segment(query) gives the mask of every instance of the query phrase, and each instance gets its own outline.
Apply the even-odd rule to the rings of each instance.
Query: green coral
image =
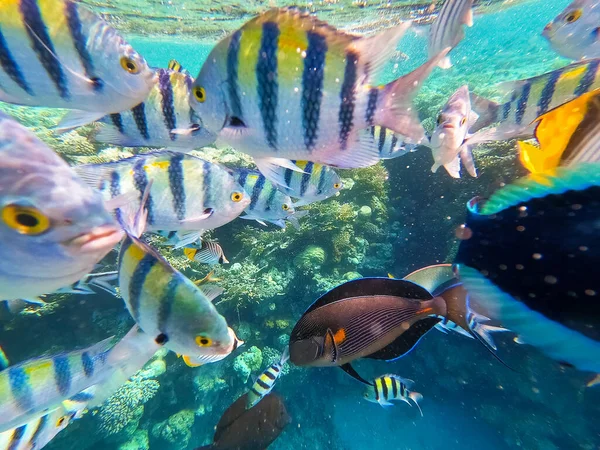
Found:
[[[314,245],[309,245],[297,255],[294,259],[294,266],[299,270],[303,272],[311,272],[317,270],[322,266],[326,259],[326,255],[325,251],[322,247]]]
[[[263,360],[262,352],[257,346],[252,346],[249,350],[236,357],[234,360],[233,368],[236,374],[246,382],[251,373],[260,370]]]
[[[137,429],[133,435],[130,440],[118,446],[118,450],[149,450],[150,446],[149,442],[148,431],[141,429]]]
[[[195,420],[195,411],[186,409],[178,412],[171,416],[165,421],[155,424],[151,430],[151,436],[161,443],[158,448],[163,448],[166,446],[174,448],[186,448],[192,435],[191,430]]]

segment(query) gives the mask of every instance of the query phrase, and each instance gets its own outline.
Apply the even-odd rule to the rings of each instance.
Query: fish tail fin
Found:
[[[418,117],[417,111],[412,102],[413,97],[423,82],[429,75],[441,59],[445,57],[450,50],[450,47],[443,51],[413,71],[397,79],[382,87],[382,100],[375,115],[375,124],[385,127],[405,136],[417,142],[420,142],[425,139],[425,132]]]
[[[506,328],[484,324],[475,321],[472,325],[472,332],[478,334],[492,349],[497,350],[497,348],[492,337],[493,332],[494,333],[504,332],[511,331]]]
[[[471,128],[472,133],[478,130],[488,126],[497,121],[500,108],[499,104],[471,92],[470,94],[471,108],[480,116]]]
[[[127,234],[135,238],[139,238],[145,230],[147,221],[148,213],[146,206],[149,196],[153,180],[149,180],[141,198],[139,207],[136,211],[132,208],[133,204],[126,204],[124,208],[117,208],[115,211],[116,219]]]
[[[423,417],[423,413],[419,403],[423,398],[423,395],[417,392],[412,391],[412,392],[409,393],[409,397],[414,403],[416,405],[420,412],[422,417]]]
[[[283,352],[281,357],[279,363],[282,367],[286,364],[289,359],[289,346],[286,346],[286,347]]]

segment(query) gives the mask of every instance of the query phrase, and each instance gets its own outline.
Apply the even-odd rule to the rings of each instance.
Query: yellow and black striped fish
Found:
[[[216,45],[205,62],[193,86],[191,103],[209,130],[218,133],[222,141],[253,156],[261,172],[268,176],[273,166],[295,167],[281,160],[303,160],[344,168],[363,167],[374,164],[379,160],[378,149],[369,129],[372,125],[382,125],[417,141],[424,139],[424,132],[411,101],[416,90],[449,49],[445,50],[414,71],[386,85],[376,85],[377,79],[395,51],[398,43],[411,24],[403,23],[370,37],[360,37],[343,32],[312,16],[293,9],[271,9],[251,20]]]
[[[127,111],[110,114],[102,119],[99,131],[95,136],[95,141],[128,147],[157,147],[180,148],[188,151],[208,145],[215,141],[216,135],[207,131],[202,125],[202,121],[191,107],[189,101],[193,80],[187,73],[166,69],[157,69],[157,81],[145,100]]]
[[[391,401],[397,400],[405,402],[412,406],[413,404],[417,406],[422,416],[423,414],[418,402],[424,397],[420,393],[408,390],[414,382],[411,380],[403,378],[397,375],[389,374],[376,378],[373,382],[373,386],[368,386],[365,392],[364,397],[367,401],[379,403],[383,407],[392,406]]]
[[[531,78],[517,81],[502,83],[498,89],[506,94],[507,98],[506,102],[500,104],[471,93],[471,107],[480,117],[469,131],[474,132],[498,121],[498,126],[493,129],[479,131],[466,141],[470,144],[480,142],[532,136],[534,127],[532,123],[535,119],[551,110],[592,90],[600,88],[600,59],[593,59],[575,63],[562,68]]]
[[[61,431],[68,426],[74,415],[67,412],[61,407],[34,419],[19,427],[5,431],[0,434],[0,450],[24,450],[41,449],[47,444]]]
[[[281,374],[283,367],[289,358],[288,346],[286,349],[283,353],[279,361],[271,365],[260,375],[258,377],[247,395],[247,400],[246,409],[249,409],[256,405],[262,398],[271,392],[277,380]]]
[[[146,62],[117,32],[99,17],[76,1],[68,0],[1,0],[0,5],[0,100],[22,105],[73,109],[58,126],[63,129],[73,128],[99,119],[106,114],[130,109],[144,100],[154,85],[155,75]]]

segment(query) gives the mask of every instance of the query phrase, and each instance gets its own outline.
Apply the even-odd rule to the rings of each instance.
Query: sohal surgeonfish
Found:
[[[440,317],[448,317],[459,324],[465,314],[464,297],[452,295],[447,298],[456,304],[447,304],[445,298],[432,296],[427,289],[410,281],[386,278],[361,278],[344,283],[325,294],[310,306],[293,328],[290,338],[290,361],[299,366],[338,366],[358,380],[369,385],[349,364],[354,360],[362,358],[393,360],[407,354],[424,335],[440,321]]]
[[[269,393],[254,407],[246,409],[248,394],[244,394],[235,401],[224,413],[217,425],[212,444],[201,447],[195,450],[263,450],[269,447],[278,437],[289,423],[291,419],[281,398],[273,393]]]
[[[520,340],[535,347],[556,360],[584,371],[600,372],[600,279],[593,268],[600,266],[600,163],[584,163],[568,167],[559,167],[548,173],[533,174],[499,190],[486,201],[476,198],[470,201],[462,239],[456,259],[456,270],[471,299],[484,307],[487,315],[518,334]]]
[[[406,21],[367,38],[351,35],[294,8],[276,8],[259,15],[219,42],[210,53],[193,85],[191,103],[209,131],[218,133],[222,142],[252,156],[263,174],[268,176],[273,167],[286,167],[298,170],[289,160],[305,160],[341,168],[365,167],[379,162],[378,149],[369,129],[373,125],[384,126],[417,142],[424,138],[424,132],[411,99],[432,70],[450,49],[445,49],[415,70],[385,85],[377,85],[378,78],[410,24]]]

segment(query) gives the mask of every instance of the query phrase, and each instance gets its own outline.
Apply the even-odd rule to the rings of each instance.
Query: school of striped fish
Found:
[[[92,124],[91,139],[112,145],[154,149],[109,162],[71,166],[29,130],[4,113],[0,121],[0,301],[13,312],[23,302],[45,304],[40,297],[51,293],[94,294],[94,287],[121,297],[136,326],[120,341],[110,337],[87,348],[37,357],[11,366],[3,352],[0,359],[0,449],[41,449],[69,424],[106,399],[161,348],[175,352],[192,368],[224,360],[243,344],[214,301],[223,291],[211,275],[195,282],[176,269],[143,234],[159,235],[193,262],[211,265],[230,263],[221,246],[206,234],[239,218],[265,225],[301,227],[310,217],[305,207],[338,195],[345,185],[337,169],[361,168],[430,147],[434,172],[442,165],[451,177],[460,179],[462,166],[471,177],[479,176],[472,150],[479,143],[518,138],[519,159],[534,177],[520,183],[536,190],[526,201],[551,193],[562,195],[560,180],[577,192],[599,184],[583,165],[595,165],[600,158],[600,52],[599,1],[575,0],[541,32],[556,52],[575,61],[569,65],[531,78],[503,83],[497,90],[506,96],[502,103],[477,95],[471,86],[462,86],[449,99],[436,118],[435,130],[427,137],[413,99],[432,71],[451,68],[451,51],[466,38],[465,27],[473,27],[473,0],[445,0],[430,29],[425,64],[383,85],[377,82],[411,24],[403,21],[370,36],[354,36],[295,8],[273,8],[253,18],[216,44],[195,78],[175,60],[166,68],[153,68],[108,22],[76,0],[5,0],[0,3],[0,101],[23,106],[67,109],[55,132],[59,133]],[[569,348],[552,343],[510,316],[505,329],[489,293],[468,265],[481,263],[462,243],[458,258],[464,280],[447,265],[431,266],[401,279],[357,279],[337,287],[320,297],[300,318],[281,357],[256,378],[246,397],[246,409],[253,408],[272,392],[288,361],[297,366],[338,366],[368,387],[363,398],[387,407],[397,400],[419,408],[423,395],[410,390],[414,382],[393,373],[366,381],[349,364],[362,357],[390,361],[409,352],[432,327],[478,340],[497,358],[493,334],[512,330],[550,356],[584,370],[600,372],[599,365],[580,353],[565,356]],[[202,158],[202,148],[217,143],[250,155],[257,168],[228,166]],[[473,221],[510,207],[511,185],[478,210],[475,202],[468,207]],[[97,266],[112,249],[119,250],[114,269],[94,273]],[[596,358],[599,342],[580,337],[577,342]],[[508,301],[494,290],[502,306]]]

